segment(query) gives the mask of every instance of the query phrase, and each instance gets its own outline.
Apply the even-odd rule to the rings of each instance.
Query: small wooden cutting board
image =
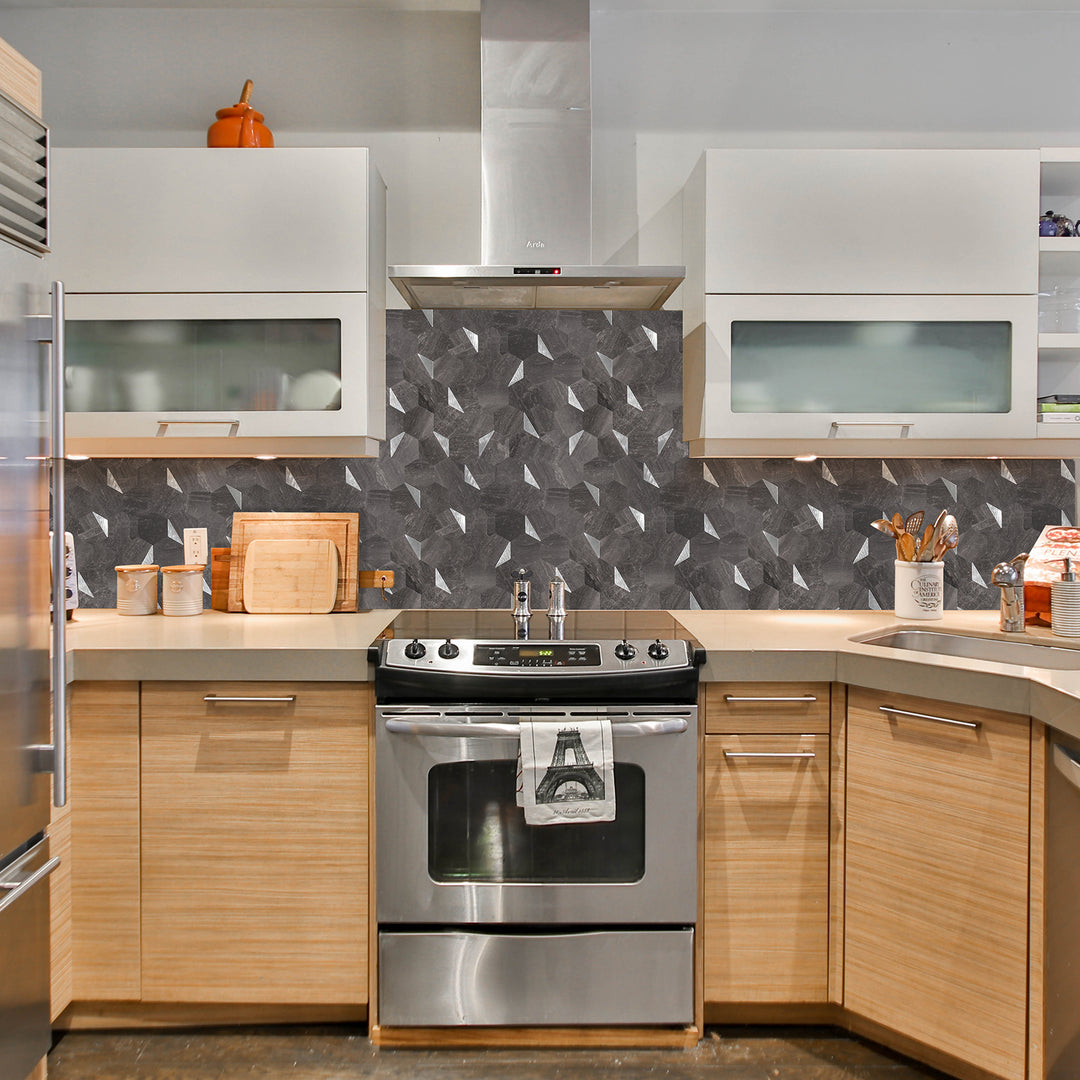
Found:
[[[337,595],[339,566],[336,544],[329,538],[312,539],[254,539],[247,545],[243,581],[243,609],[250,613],[328,613],[333,609]]]

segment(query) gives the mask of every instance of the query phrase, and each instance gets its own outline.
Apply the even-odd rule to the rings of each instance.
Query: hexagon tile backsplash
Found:
[[[884,513],[951,510],[960,522],[960,547],[945,557],[946,607],[990,608],[998,602],[988,576],[993,563],[1029,548],[1045,524],[1071,523],[1075,504],[1074,462],[1055,460],[691,460],[681,439],[681,312],[572,312],[392,311],[387,316],[387,438],[377,459],[102,459],[67,463],[68,529],[75,534],[82,606],[107,608],[115,603],[115,564],[183,562],[183,528],[205,525],[212,547],[228,546],[233,511],[357,511],[360,516],[360,568],[396,571],[391,607],[508,608],[510,573],[519,566],[533,571],[536,608],[546,606],[546,581],[558,572],[566,580],[568,608],[891,609],[893,543],[869,524]],[[361,594],[361,607],[380,604],[379,594]]]

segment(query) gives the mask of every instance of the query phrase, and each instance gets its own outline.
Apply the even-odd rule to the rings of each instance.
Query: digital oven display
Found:
[[[506,667],[597,667],[601,665],[600,645],[594,644],[577,644],[560,642],[529,645],[474,645],[473,665],[477,666]]]

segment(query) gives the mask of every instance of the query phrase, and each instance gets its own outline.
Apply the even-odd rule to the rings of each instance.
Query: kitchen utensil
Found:
[[[328,538],[334,541],[338,557],[338,586],[333,611],[357,611],[358,513],[267,513],[235,512],[233,516],[232,546],[230,559],[228,611],[243,611],[244,566],[247,548],[254,539],[313,539]]]
[[[897,539],[897,547],[900,554],[900,558],[906,561],[915,561],[916,555],[916,544],[914,536],[906,532]]]
[[[896,538],[897,534],[890,519],[882,518],[876,520],[871,523],[873,527],[879,531]]]
[[[924,512],[920,510],[911,514],[907,519],[904,526],[904,531],[917,538],[923,529]]]
[[[955,548],[958,542],[958,526],[955,517],[951,515],[946,515],[934,545],[933,561],[937,561],[941,559],[945,551]]]
[[[934,551],[945,519],[947,515],[947,511],[943,509],[935,520],[929,542],[924,548],[920,550],[918,557],[918,561],[927,562],[932,560]]]
[[[916,557],[917,561],[923,561],[923,554],[928,549],[933,533],[933,523],[926,527],[918,544]]]
[[[339,571],[337,549],[332,538],[323,537],[315,539],[255,539],[248,544],[243,573],[243,608],[250,613],[330,613],[336,601]]]
[[[896,536],[899,537],[904,531],[904,521],[900,514],[897,511],[891,518],[893,528]]]
[[[250,105],[249,100],[253,85],[249,78],[244,84],[240,100],[236,105],[217,110],[216,120],[207,131],[207,147],[264,147],[269,148],[274,146],[273,135],[263,123],[265,117]]]

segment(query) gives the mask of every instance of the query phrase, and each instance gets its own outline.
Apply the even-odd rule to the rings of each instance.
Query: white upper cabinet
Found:
[[[830,455],[835,456],[961,456],[1002,453],[1001,440],[1036,442],[1038,241],[1040,155],[1038,150],[709,150],[703,155],[684,190],[684,435],[694,456]]]
[[[67,286],[66,425],[68,450],[99,456],[236,456],[252,454],[356,456],[376,454],[385,429],[385,187],[365,148],[197,149],[65,149],[52,152],[52,224],[55,275]]]
[[[55,233],[55,262],[68,291],[126,293],[165,292],[366,292],[368,288],[368,149],[362,148],[187,149],[94,149],[53,149],[51,224]]]
[[[782,293],[1011,294],[1036,292],[1038,279],[1038,243],[1034,222],[1038,217],[1039,152],[1035,150],[707,150],[692,178],[690,202],[698,207],[703,248],[702,285],[705,293]]]

